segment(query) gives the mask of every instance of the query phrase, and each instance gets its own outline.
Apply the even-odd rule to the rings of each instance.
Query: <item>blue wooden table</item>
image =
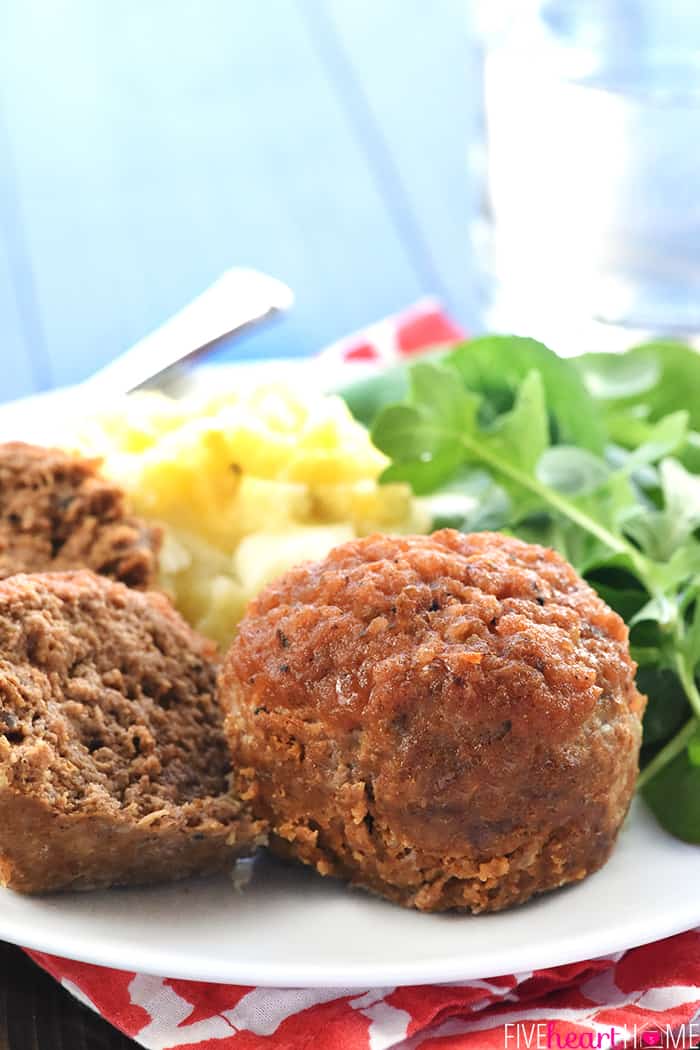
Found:
[[[208,0],[194,4],[162,0],[114,5],[83,0],[25,0],[0,6],[0,400],[82,379],[155,327],[233,264],[252,265],[287,280],[297,293],[297,306],[283,323],[225,349],[227,355],[302,355],[431,291],[468,325],[475,309],[466,232],[474,194],[467,173],[467,149],[477,122],[478,68],[467,0]]]

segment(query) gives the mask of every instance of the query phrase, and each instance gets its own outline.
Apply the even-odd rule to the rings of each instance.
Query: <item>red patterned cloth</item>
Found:
[[[533,972],[444,985],[347,990],[260,988],[184,981],[104,968],[34,952],[27,953],[73,995],[149,1050],[436,1050],[540,1050],[544,1048],[687,1047],[700,1046],[700,928],[614,956]],[[412,308],[337,343],[323,352],[323,359],[351,364],[388,363],[413,355],[430,346],[453,342],[462,335],[434,300],[423,300]]]
[[[552,1047],[691,1047],[700,1042],[700,930],[695,930],[618,955],[545,970],[448,985],[358,989],[351,994],[331,989],[276,989],[212,984],[155,977],[98,967],[33,952],[28,954],[74,995],[149,1050],[311,1050],[465,1050],[499,1050]]]
[[[405,310],[373,324],[359,332],[346,337],[323,350],[320,356],[322,360],[350,366],[354,364],[389,364],[419,353],[431,347],[453,343],[462,338],[464,334],[443,311],[438,300],[427,297]]]

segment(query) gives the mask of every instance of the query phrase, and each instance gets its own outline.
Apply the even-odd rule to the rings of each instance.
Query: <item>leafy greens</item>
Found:
[[[506,336],[485,336],[342,391],[355,416],[371,427],[373,441],[391,460],[382,480],[408,482],[416,493],[430,498],[435,526],[449,524],[462,529],[495,528],[557,548],[629,623],[632,654],[639,664],[639,685],[650,697],[645,719],[640,787],[660,822],[677,836],[700,844],[700,540],[700,354],[680,344],[657,342],[634,348],[623,355],[591,354],[566,361],[535,340]]]

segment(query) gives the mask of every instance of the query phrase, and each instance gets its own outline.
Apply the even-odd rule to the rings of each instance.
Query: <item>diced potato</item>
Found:
[[[299,391],[277,383],[230,392],[173,400],[159,394],[135,394],[81,425],[76,439],[66,444],[86,454],[103,456],[105,472],[126,487],[136,513],[166,525],[166,538],[161,557],[161,582],[188,621],[223,645],[228,644],[250,598],[270,580],[298,562],[322,557],[336,544],[373,531],[400,532],[427,530],[428,520],[404,484],[379,485],[378,479],[387,462],[340,398]]]
[[[353,538],[355,534],[350,523],[324,526],[295,526],[284,531],[255,533],[244,538],[239,545],[233,559],[234,572],[248,594],[255,594],[276,577],[300,562],[321,559],[334,547]]]
[[[395,533],[424,532],[429,526],[429,518],[414,499],[408,486],[403,484],[389,484],[382,486],[373,481],[366,480],[350,485],[314,485],[311,490],[312,512],[315,519],[322,521],[351,521],[356,535],[367,535],[373,532]]]
[[[202,595],[201,614],[192,622],[197,630],[216,641],[224,651],[233,639],[237,624],[243,616],[251,596],[230,576],[215,576],[205,583]]]

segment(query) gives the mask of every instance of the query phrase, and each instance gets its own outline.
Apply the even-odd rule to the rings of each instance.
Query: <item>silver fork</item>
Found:
[[[157,329],[82,383],[80,393],[99,400],[128,392],[146,386],[162,389],[172,386],[176,378],[182,374],[184,364],[205,355],[224,338],[254,326],[289,308],[294,298],[291,289],[281,281],[252,269],[234,267],[223,274],[201,294]]]

